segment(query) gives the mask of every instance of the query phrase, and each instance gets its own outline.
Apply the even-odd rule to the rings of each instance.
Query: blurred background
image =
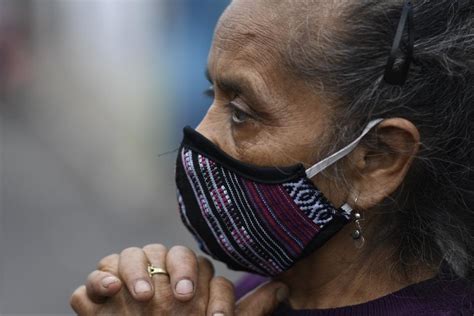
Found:
[[[203,74],[215,24],[229,1],[223,0],[0,0],[0,311],[0,315],[71,315],[68,299],[75,288],[83,283],[100,258],[128,247],[160,242],[168,246],[182,244],[195,248],[195,243],[179,221],[175,199],[174,175],[174,161],[184,125],[196,126],[211,103],[202,93],[209,85]],[[234,279],[239,276],[218,265],[218,272]]]

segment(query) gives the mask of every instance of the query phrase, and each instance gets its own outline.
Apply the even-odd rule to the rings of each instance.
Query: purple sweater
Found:
[[[331,309],[299,310],[293,310],[289,306],[282,304],[273,315],[280,316],[347,316],[377,315],[390,316],[402,316],[406,315],[427,316],[474,316],[474,292],[472,284],[462,280],[448,280],[439,278],[435,278],[420,283],[409,286],[398,291],[366,303],[344,307]],[[260,284],[266,281],[264,278],[252,275],[248,275],[236,284],[237,296],[240,297]]]

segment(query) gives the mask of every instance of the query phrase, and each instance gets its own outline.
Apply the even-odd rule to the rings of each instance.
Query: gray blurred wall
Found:
[[[100,258],[130,246],[142,246],[156,241],[169,245],[182,244],[195,248],[195,243],[179,221],[175,202],[174,173],[174,153],[158,158],[158,154],[177,148],[182,125],[197,123],[208,105],[200,96],[193,96],[207,85],[202,75],[213,26],[227,2],[222,0],[114,0],[0,0],[0,30],[5,19],[17,15],[26,27],[18,29],[18,37],[24,36],[26,44],[17,43],[21,58],[19,80],[0,88],[0,315],[48,315],[73,314],[68,305],[69,296],[75,288],[83,283]],[[234,279],[238,276],[219,265],[218,272]],[[198,29],[201,37],[191,38],[191,27]],[[188,53],[183,56],[182,47],[190,47]],[[182,67],[183,60],[172,56],[182,56],[188,66]],[[195,99],[197,104],[188,104]]]

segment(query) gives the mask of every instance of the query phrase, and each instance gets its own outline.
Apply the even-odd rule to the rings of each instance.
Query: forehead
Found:
[[[250,62],[254,64],[258,63],[259,68],[274,68],[273,71],[282,70],[282,61],[286,55],[291,38],[303,29],[312,28],[320,28],[328,24],[329,17],[340,11],[336,6],[337,1],[327,0],[233,0],[220,19],[215,32],[214,39],[209,58],[209,67],[212,74],[214,69],[218,73],[224,69],[215,69],[222,58],[226,67],[238,66],[239,68]],[[319,33],[314,29],[312,34]]]
[[[229,6],[221,17],[217,26],[211,51],[209,58],[209,64],[211,72],[218,66],[218,62],[224,60],[227,67],[234,66],[232,64],[244,64],[250,62],[254,63],[267,64],[277,59],[281,51],[281,45],[284,41],[286,36],[284,29],[279,24],[285,23],[284,18],[280,11],[270,5],[270,1],[266,0],[234,0]],[[271,0],[277,3],[283,2],[278,0]]]

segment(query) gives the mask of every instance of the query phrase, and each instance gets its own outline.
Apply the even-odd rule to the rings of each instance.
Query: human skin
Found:
[[[236,305],[233,284],[223,277],[215,277],[212,265],[207,259],[201,257],[197,258],[193,252],[185,247],[177,246],[167,250],[163,245],[157,244],[146,245],[143,249],[135,248],[129,248],[123,251],[120,255],[116,254],[105,257],[98,263],[98,270],[91,273],[86,286],[79,287],[71,297],[71,306],[78,315],[120,315],[124,316],[149,315],[171,316],[192,315],[206,315],[213,316],[232,315],[245,316],[249,315],[256,316],[268,315],[282,302],[288,297],[288,289],[284,284],[277,282],[270,282],[261,286],[250,295],[244,297]],[[153,291],[147,293],[136,293],[136,287],[123,287],[121,282],[115,275],[130,277],[138,277],[151,283]],[[184,296],[177,292],[174,278],[183,277],[187,280],[193,280],[195,287],[191,295]],[[147,268],[135,269],[149,263],[157,267],[167,267],[169,275],[156,275],[151,278],[139,275]],[[125,278],[124,282],[131,281]]]
[[[215,95],[213,102],[197,130],[230,155],[241,161],[261,166],[286,166],[301,162],[308,167],[327,156],[333,132],[334,120],[337,116],[336,101],[316,91],[301,79],[293,75],[286,69],[281,56],[288,38],[289,9],[287,3],[264,0],[234,0],[219,21],[208,60],[208,69]],[[343,164],[346,187],[336,178],[319,175],[312,179],[315,184],[334,205],[339,206],[347,201],[354,209],[363,210],[366,220],[363,225],[367,248],[372,249],[368,257],[353,245],[350,235],[354,227],[349,224],[339,232],[322,247],[274,280],[287,284],[290,293],[288,303],[296,309],[334,308],[366,302],[393,292],[411,284],[433,277],[435,272],[423,265],[415,266],[411,275],[403,276],[389,268],[397,264],[390,245],[376,247],[371,241],[370,230],[384,227],[378,220],[373,209],[401,185],[419,148],[420,137],[417,128],[410,122],[401,118],[391,118],[383,121],[376,129],[378,141],[385,149],[375,150],[359,146],[345,159]],[[135,279],[145,278],[146,259],[130,260],[127,267],[116,273],[126,281],[134,270]],[[329,21],[321,16],[321,22],[330,27],[338,21]],[[90,280],[89,284],[98,284],[99,278]],[[91,290],[90,295],[97,295]]]

